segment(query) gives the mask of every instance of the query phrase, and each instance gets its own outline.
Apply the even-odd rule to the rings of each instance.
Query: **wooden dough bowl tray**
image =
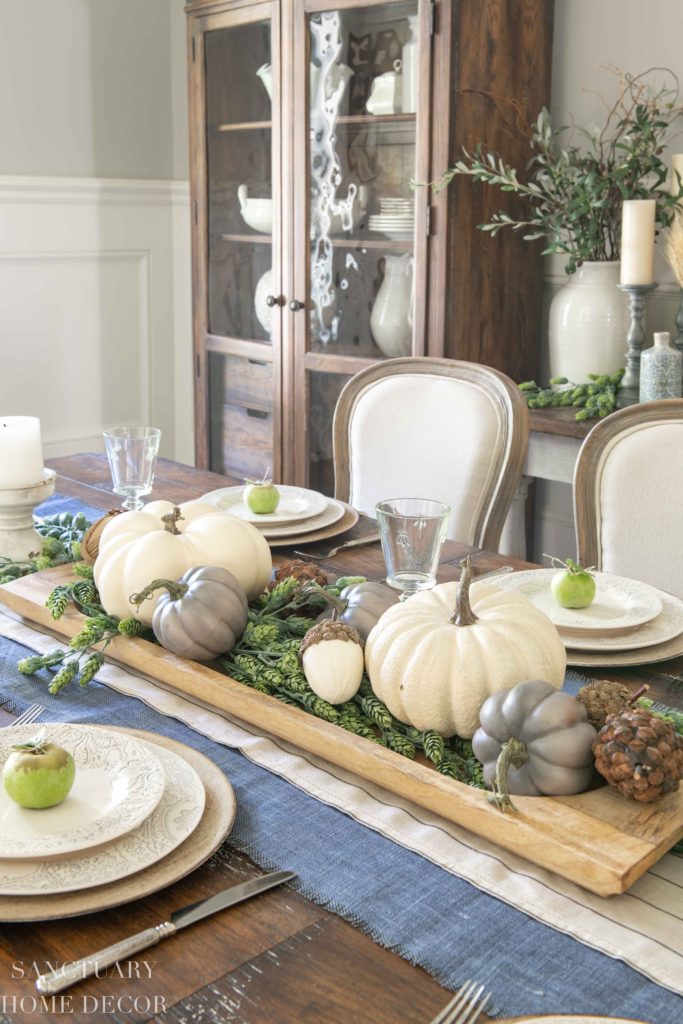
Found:
[[[606,786],[572,797],[515,797],[518,813],[503,814],[489,803],[486,793],[442,775],[429,766],[405,758],[374,743],[256,691],[205,665],[180,658],[145,640],[120,637],[107,646],[106,658],[156,680],[162,686],[199,700],[347,770],[597,894],[607,896],[625,891],[683,836],[683,793],[679,791],[649,805],[639,805]],[[83,617],[72,608],[58,620],[53,620],[44,604],[55,585],[74,579],[69,565],[32,574],[0,587],[0,601],[21,617],[68,639],[80,630]]]

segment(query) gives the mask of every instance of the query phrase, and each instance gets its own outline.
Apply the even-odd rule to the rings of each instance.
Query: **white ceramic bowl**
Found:
[[[259,233],[271,234],[273,221],[273,201],[269,198],[247,198],[241,206],[241,215],[246,224]]]

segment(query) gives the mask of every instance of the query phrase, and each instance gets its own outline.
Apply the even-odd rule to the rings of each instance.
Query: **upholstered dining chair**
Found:
[[[574,504],[578,556],[582,564],[648,583],[683,598],[683,518],[681,511],[683,500],[683,399],[666,399],[627,407],[598,422],[585,439],[579,453],[574,475]]]
[[[520,479],[528,441],[528,415],[524,398],[515,384],[501,372],[479,364],[448,359],[415,357],[389,359],[358,372],[345,386],[336,404],[333,433],[336,497],[373,516],[376,503],[390,498],[413,497],[436,499],[452,507],[447,537],[496,551],[510,504]]]

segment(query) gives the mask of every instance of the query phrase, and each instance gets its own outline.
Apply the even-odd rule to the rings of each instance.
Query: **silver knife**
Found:
[[[172,913],[170,920],[138,933],[93,954],[38,977],[35,984],[40,993],[52,995],[90,976],[96,972],[155,944],[183,928],[296,877],[296,873],[289,871],[278,871],[228,888],[212,896]]]

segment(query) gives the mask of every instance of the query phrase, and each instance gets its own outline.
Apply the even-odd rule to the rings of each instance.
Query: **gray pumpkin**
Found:
[[[219,567],[199,567],[188,570],[177,582],[154,581],[167,590],[159,596],[153,615],[152,627],[157,640],[169,651],[183,657],[199,661],[208,661],[232,649],[247,624],[248,602],[245,590],[233,574]]]
[[[368,581],[361,583],[350,584],[341,591],[338,599],[333,600],[332,595],[327,595],[331,605],[318,616],[318,622],[332,618],[354,628],[364,641],[383,613],[399,600],[398,593],[382,583]]]
[[[564,795],[582,792],[589,786],[593,775],[594,761],[592,746],[597,734],[588,721],[585,705],[568,693],[559,691],[547,681],[532,680],[488,697],[480,711],[480,726],[472,740],[473,751],[484,767],[484,779],[502,798],[502,809],[509,809],[508,792],[520,795]]]

